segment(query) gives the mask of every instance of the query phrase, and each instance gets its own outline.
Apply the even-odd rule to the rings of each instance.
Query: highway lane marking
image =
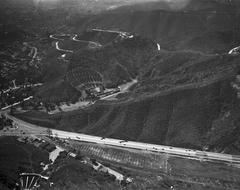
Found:
[[[127,141],[123,143],[123,140],[117,139],[107,138],[103,138],[98,136],[94,136],[83,134],[52,129],[51,128],[52,134],[51,136],[66,139],[71,139],[80,141],[91,142],[99,144],[103,144],[113,146],[118,146],[118,147],[134,149],[145,150],[152,152],[166,153],[169,154],[176,156],[182,156],[186,158],[192,158],[200,160],[209,161],[221,161],[228,162],[232,164],[240,164],[240,156],[236,155],[225,154],[219,153],[202,151],[173,147],[168,146],[151,144],[131,141]],[[33,125],[9,115],[5,113],[6,117],[7,117],[17,123],[21,126],[29,129],[30,130],[39,131],[44,134],[45,131],[47,133],[48,128],[40,127],[42,126]]]

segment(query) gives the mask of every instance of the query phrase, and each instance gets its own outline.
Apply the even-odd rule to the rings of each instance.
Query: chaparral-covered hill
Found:
[[[169,5],[163,4],[156,9],[148,3],[148,9],[142,10],[141,6],[128,6],[116,8],[94,14],[78,11],[74,8],[60,6],[51,10],[32,6],[31,10],[32,18],[27,18],[23,9],[10,19],[7,24],[0,27],[13,26],[19,21],[18,26],[23,30],[18,33],[25,34],[25,30],[35,35],[34,44],[40,53],[42,62],[38,71],[42,71],[44,86],[37,91],[35,96],[46,101],[56,101],[77,99],[79,95],[77,91],[64,81],[65,74],[73,69],[81,67],[99,72],[103,75],[103,80],[107,87],[115,87],[136,78],[138,82],[129,92],[118,96],[118,101],[100,101],[87,109],[53,115],[32,111],[17,115],[28,121],[45,126],[103,136],[154,143],[201,149],[206,148],[213,150],[235,153],[239,153],[239,102],[236,89],[233,87],[239,70],[239,56],[226,55],[230,49],[239,45],[239,15],[237,7],[230,4],[226,4],[219,1],[200,1],[192,0],[187,2],[184,7],[173,8]],[[74,47],[74,53],[69,55],[69,61],[62,63],[58,59],[61,54],[55,49],[54,42],[47,34],[56,34],[54,33],[77,34],[81,37],[77,40],[90,40],[97,43],[103,43],[103,47],[93,48],[87,48],[68,40],[59,43],[62,48]],[[133,38],[115,42],[115,36],[106,34],[92,35],[83,32],[95,28],[125,31],[134,34]],[[1,22],[8,16],[14,15],[13,12],[1,12]],[[161,50],[157,51],[157,43],[161,44]],[[23,22],[20,18],[25,18]],[[5,31],[1,35],[6,35]]]
[[[150,61],[137,70],[136,69],[139,82],[125,96],[119,97],[119,101],[101,101],[86,109],[61,114],[51,115],[40,113],[34,111],[17,115],[27,121],[44,126],[56,128],[64,130],[80,132],[94,135],[160,144],[200,149],[207,148],[213,150],[229,152],[238,154],[240,146],[238,137],[240,120],[239,115],[239,100],[237,96],[237,91],[233,87],[237,74],[240,70],[239,63],[239,56],[221,55],[207,55],[194,52],[172,52],[162,51]]]
[[[69,56],[70,60],[68,64],[58,64],[58,61],[49,68],[49,73],[54,73],[48,76],[51,78],[56,75],[53,79],[45,83],[45,84],[35,95],[45,102],[54,101],[56,102],[70,100],[75,98],[79,94],[75,89],[70,87],[71,80],[67,82],[66,77],[68,73],[75,72],[75,70],[79,70],[79,71],[88,69],[101,74],[106,88],[111,88],[130,81],[138,76],[141,69],[146,67],[148,63],[158,52],[156,43],[154,41],[144,38],[140,36],[136,36],[132,38],[114,41],[111,41],[112,37],[112,33],[102,32],[98,35],[98,39],[96,36],[92,36],[94,38],[84,38],[84,40],[93,40],[103,39],[102,35],[107,43],[107,44],[99,48],[86,48],[80,49]],[[53,70],[55,66],[60,73],[58,75]],[[88,34],[91,36],[91,32]],[[62,43],[66,43],[63,40]],[[63,68],[60,71],[59,68]],[[98,42],[103,43],[99,40]]]

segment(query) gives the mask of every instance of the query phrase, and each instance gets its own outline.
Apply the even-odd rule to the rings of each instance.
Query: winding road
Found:
[[[59,42],[58,40],[55,44],[56,49],[63,52],[69,53],[73,53],[73,51],[71,50],[61,49],[59,46]]]
[[[89,43],[89,47],[92,48],[98,48],[103,47],[101,46],[103,45],[98,42],[87,40],[78,39],[78,35],[76,34],[70,35],[72,34],[61,34],[60,37],[67,37],[72,40],[78,42],[82,42],[87,43],[85,42]],[[91,30],[93,31],[102,32],[115,33],[119,34],[120,37],[124,39],[129,39],[134,37],[134,35],[130,34],[131,33],[121,31],[113,30],[94,29],[93,29]],[[59,45],[59,41],[63,41],[64,39],[56,37],[56,34],[53,34],[48,37],[52,38],[53,40],[57,40],[57,42],[55,42],[55,48],[60,51],[68,53],[72,53],[75,51],[60,48]],[[159,43],[156,43],[157,49],[159,52],[161,48]]]
[[[103,46],[100,44],[100,43],[92,41],[81,40],[77,39],[78,35],[76,33],[72,38],[73,41],[82,42],[88,42],[89,44],[90,45],[91,45],[96,48],[101,47]]]

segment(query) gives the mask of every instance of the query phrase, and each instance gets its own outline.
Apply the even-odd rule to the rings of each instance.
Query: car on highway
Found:
[[[119,143],[129,142],[127,140],[121,140]]]

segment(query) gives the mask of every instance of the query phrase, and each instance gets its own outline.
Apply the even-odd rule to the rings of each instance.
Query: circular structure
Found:
[[[21,189],[26,190],[35,189],[37,186],[39,180],[42,179],[48,180],[49,178],[50,177],[43,176],[39,174],[35,173],[23,173],[21,174],[20,175],[20,185]]]
[[[83,96],[86,96],[90,94],[93,94],[101,92],[104,90],[103,78],[101,74],[99,72],[89,69],[85,69],[81,67],[77,67],[67,72],[66,77],[67,82],[71,84],[71,86],[72,86],[82,93]]]

